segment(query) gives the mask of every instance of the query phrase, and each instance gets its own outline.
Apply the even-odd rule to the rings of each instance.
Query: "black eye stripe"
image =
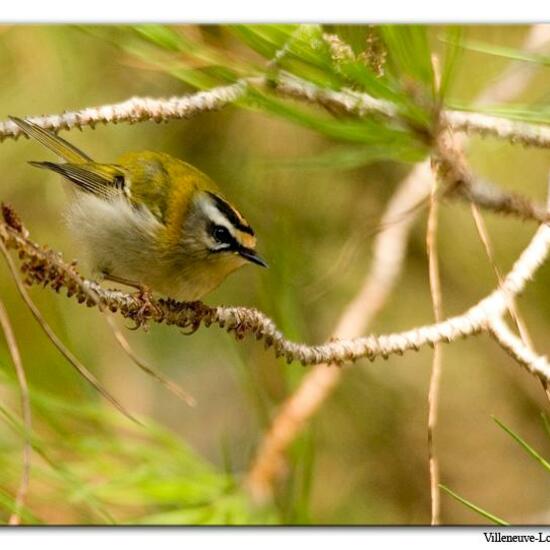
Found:
[[[210,234],[218,243],[227,245],[229,246],[218,247],[211,249],[211,252],[216,252],[231,251],[238,250],[240,246],[238,242],[229,231],[226,227],[222,226],[213,223],[210,225],[209,232]]]
[[[250,226],[244,224],[239,217],[235,211],[228,203],[218,196],[210,192],[207,192],[209,196],[213,199],[214,203],[217,208],[227,219],[235,228],[243,232],[253,236],[254,232]]]

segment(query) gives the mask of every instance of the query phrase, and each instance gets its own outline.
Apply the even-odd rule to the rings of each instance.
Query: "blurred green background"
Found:
[[[279,404],[297,387],[306,370],[276,359],[251,339],[237,344],[220,329],[202,329],[189,338],[170,326],[152,326],[147,333],[124,331],[137,353],[193,393],[199,404],[190,409],[134,366],[117,345],[103,316],[51,292],[33,288],[30,294],[60,337],[126,407],[146,421],[147,428],[134,427],[109,406],[69,366],[42,333],[19,298],[5,266],[0,267],[0,295],[9,310],[31,387],[36,443],[24,521],[30,523],[224,523],[409,524],[430,523],[427,448],[427,395],[432,353],[430,349],[369,363],[364,360],[346,370],[341,384],[291,450],[288,478],[278,488],[275,504],[259,509],[250,504],[237,485]],[[161,150],[194,164],[212,177],[255,227],[261,252],[272,269],[248,267],[231,276],[206,302],[257,307],[273,318],[289,338],[315,343],[328,338],[343,308],[359,288],[369,268],[374,233],[384,206],[412,164],[387,160],[351,162],[358,148],[259,107],[234,106],[186,120],[103,126],[62,134],[96,160],[109,162],[128,150]],[[492,421],[494,414],[544,454],[550,453],[550,441],[539,414],[549,406],[538,382],[523,371],[486,335],[445,346],[437,442],[443,484],[491,512],[517,524],[550,522],[550,476]],[[231,80],[219,61],[173,48],[143,41],[144,31],[125,27],[7,26],[0,29],[0,118],[55,113],[121,101],[133,96],[167,97],[191,92],[196,70],[199,87]],[[6,140],[0,146],[0,164],[3,168],[1,200],[14,206],[36,240],[63,252],[65,259],[79,258],[79,251],[63,224],[64,190],[56,177],[27,165],[28,160],[49,160],[48,152],[35,142]],[[495,277],[476,232],[468,205],[445,202],[441,209],[439,241],[445,315],[462,312],[495,286]],[[474,171],[502,186],[543,201],[550,162],[547,152],[476,137],[469,142],[468,155]],[[387,306],[371,328],[374,333],[391,332],[427,323],[433,318],[428,282],[424,211],[413,229],[403,273]],[[18,392],[8,351],[1,340],[0,521],[8,521],[20,476],[22,440]],[[466,106],[513,62],[509,57],[462,47],[445,101]],[[237,28],[186,26],[170,30],[198,48],[212,46],[229,70],[266,64]],[[547,350],[550,327],[549,265],[542,267],[518,304],[539,350]],[[506,272],[534,232],[534,225],[486,213],[498,265]],[[530,27],[466,27],[464,39],[520,51]],[[548,63],[538,62],[535,75],[516,103],[548,105]],[[483,518],[443,494],[442,521],[451,524],[484,522]],[[445,52],[444,27],[426,29],[432,50]],[[366,27],[329,29],[346,37],[361,37],[371,31]],[[216,71],[201,71],[205,65],[216,65]]]

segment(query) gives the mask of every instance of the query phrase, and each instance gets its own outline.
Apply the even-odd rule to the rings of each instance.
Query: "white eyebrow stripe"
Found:
[[[212,201],[208,198],[206,196],[203,200],[201,197],[201,207],[206,216],[215,224],[225,227],[230,233],[234,237],[236,237],[235,228],[222,212],[221,213]]]

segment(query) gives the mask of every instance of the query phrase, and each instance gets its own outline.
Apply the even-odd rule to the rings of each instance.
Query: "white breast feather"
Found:
[[[116,275],[134,280],[140,280],[145,272],[151,269],[151,265],[155,252],[155,234],[163,227],[147,209],[135,209],[124,198],[109,202],[89,194],[80,194],[71,204],[66,215],[68,225],[75,238],[84,245],[93,269],[99,272],[110,272]]]

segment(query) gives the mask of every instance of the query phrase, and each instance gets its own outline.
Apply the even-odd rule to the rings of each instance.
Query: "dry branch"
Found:
[[[442,366],[442,352],[441,343],[434,344],[434,349],[428,395],[428,423],[427,427],[431,506],[431,524],[436,525],[440,523],[440,510],[439,463],[436,451],[435,438],[435,430],[437,425],[440,385]],[[443,317],[442,295],[437,244],[438,219],[439,207],[437,192],[438,186],[434,178],[430,198],[430,207],[427,226],[426,245],[428,257],[429,279],[430,291],[435,321],[440,322]]]
[[[98,124],[136,123],[151,120],[158,122],[166,122],[172,119],[186,119],[202,113],[219,109],[238,100],[244,96],[247,86],[245,82],[237,82],[236,84],[215,88],[210,90],[189,95],[169,98],[134,97],[120,103],[87,108],[76,111],[68,111],[61,114],[27,117],[30,121],[44,128],[57,132],[61,130],[81,129],[88,126],[93,128]],[[0,122],[0,139],[15,138],[24,135],[20,128],[10,120]]]
[[[490,320],[489,325],[490,332],[501,346],[505,350],[521,365],[525,368],[532,374],[538,377],[546,385],[550,380],[550,364],[546,357],[538,355],[533,349],[529,347],[517,336],[511,331],[501,317],[497,317]]]
[[[242,79],[231,85],[218,87],[188,95],[166,98],[134,97],[119,103],[48,115],[29,117],[31,121],[54,132],[111,123],[133,123],[151,120],[164,123],[169,120],[190,118],[204,112],[216,110],[246,98],[248,87],[251,85],[328,108],[332,112],[344,112],[359,117],[377,115],[400,120],[400,112],[394,104],[367,94],[344,88],[338,91],[322,87],[281,71],[276,80],[260,77]],[[448,110],[441,113],[441,124],[457,132],[493,136],[513,143],[546,148],[550,147],[550,125],[514,121],[506,118],[465,111]],[[23,133],[11,120],[0,122],[0,139],[18,137]]]
[[[101,124],[134,123],[152,120],[156,122],[166,122],[173,119],[187,119],[203,113],[223,108],[240,100],[246,100],[249,87],[256,87],[323,107],[332,113],[345,113],[359,118],[376,115],[389,118],[406,127],[408,123],[393,103],[345,88],[338,91],[321,87],[280,70],[276,80],[260,77],[242,79],[231,85],[218,87],[188,95],[164,99],[160,98],[135,97],[120,103],[49,115],[28,117],[33,123],[56,132]],[[456,111],[443,111],[440,115],[439,127],[434,130],[440,133],[442,129],[492,135],[514,142],[541,147],[550,147],[550,126],[534,124],[517,123],[504,118]],[[544,221],[545,208],[518,194],[505,191],[489,183],[477,181],[467,170],[456,173],[456,195],[490,210],[540,222]],[[0,121],[0,140],[19,137],[23,132],[13,121]]]
[[[438,177],[442,184],[442,194],[448,198],[458,198],[492,212],[503,215],[510,215],[523,220],[534,220],[540,223],[545,223],[548,219],[548,213],[545,205],[539,204],[524,196],[514,192],[506,191],[491,183],[475,177],[467,164],[461,142],[452,132],[442,131],[434,142],[434,149],[432,161]]]
[[[489,136],[508,141],[512,143],[543,148],[550,148],[550,126],[541,124],[534,124],[512,120],[505,118],[478,113],[458,111],[445,111],[442,116],[443,122],[456,132],[464,132],[468,134],[477,134],[483,136]]]
[[[495,257],[487,228],[482,216],[475,204],[471,204],[471,208],[472,214],[477,231],[486,253],[489,262],[494,272],[497,281],[501,285],[503,279],[501,271],[496,262]],[[522,339],[527,346],[532,347],[532,341],[525,323],[520,315],[514,300],[510,300],[509,308],[509,312],[520,334]]]
[[[8,248],[17,250],[27,284],[39,284],[58,291],[64,288],[69,296],[92,307],[100,303],[108,309],[134,321],[139,327],[151,322],[161,323],[194,330],[215,325],[234,335],[239,340],[248,335],[264,342],[265,348],[271,348],[277,357],[283,357],[289,362],[296,361],[306,365],[325,363],[345,364],[364,358],[372,360],[442,342],[448,342],[484,331],[491,320],[502,316],[507,309],[509,297],[518,295],[546,259],[550,248],[550,228],[546,225],[541,226],[503,281],[502,286],[462,314],[438,323],[419,327],[406,331],[382,335],[373,335],[351,339],[337,339],[318,345],[308,345],[287,340],[268,316],[253,308],[220,306],[212,307],[200,302],[179,302],[169,298],[145,300],[139,296],[102,288],[98,283],[85,279],[77,272],[75,263],[66,263],[59,254],[30,241],[23,227],[13,212],[4,208],[4,213],[10,212],[0,224],[0,239]],[[91,291],[98,297],[98,303],[88,297]]]

